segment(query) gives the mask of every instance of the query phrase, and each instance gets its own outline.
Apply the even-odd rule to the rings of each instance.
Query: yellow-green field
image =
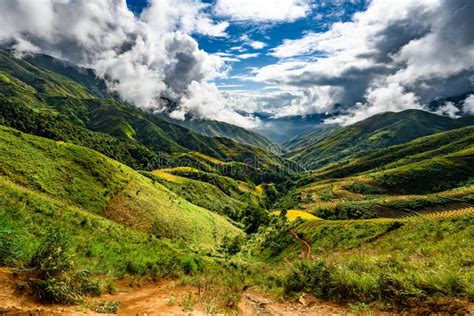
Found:
[[[287,210],[286,212],[286,216],[288,220],[293,221],[299,218],[305,220],[313,221],[317,220],[321,220],[320,218],[313,215],[305,211],[299,210],[295,210],[291,209],[293,210]],[[277,215],[275,216],[280,216],[281,212],[282,211],[276,211],[271,214]]]

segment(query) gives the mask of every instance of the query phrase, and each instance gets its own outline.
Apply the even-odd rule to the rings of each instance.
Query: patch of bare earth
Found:
[[[168,280],[155,283],[146,283],[140,286],[132,286],[130,280],[125,279],[115,284],[118,289],[117,293],[104,295],[98,298],[89,298],[81,305],[65,306],[50,304],[43,304],[19,289],[19,286],[31,277],[24,273],[16,273],[12,268],[0,268],[0,315],[105,315],[94,312],[94,307],[109,302],[115,302],[119,303],[118,315],[161,315],[165,316],[172,315],[218,315],[203,298],[203,294],[199,292],[198,288],[190,286],[180,286],[177,282]],[[226,314],[250,316],[281,315],[289,316],[304,315],[353,315],[350,308],[333,303],[319,300],[309,295],[303,295],[293,301],[279,301],[269,295],[253,289],[247,289],[242,295],[241,299],[236,309],[227,311]],[[393,315],[393,314],[376,311],[371,311],[371,315]],[[413,310],[414,314],[429,312],[430,308],[426,309]],[[472,311],[472,304],[467,305],[465,311]]]
[[[302,296],[297,300],[293,302],[279,302],[262,293],[252,290],[250,290],[243,294],[242,299],[238,306],[241,315],[248,316],[259,315],[257,316],[274,315],[294,316],[305,315],[347,315],[351,314],[349,309],[345,307],[330,303],[325,301],[321,301],[311,296]]]

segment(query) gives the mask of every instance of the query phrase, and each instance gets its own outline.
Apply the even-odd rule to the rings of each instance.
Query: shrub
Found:
[[[62,232],[50,230],[47,234],[46,238],[32,257],[30,265],[35,268],[39,273],[41,278],[45,278],[55,277],[73,269],[74,264],[72,255],[69,250],[70,246],[70,238]]]
[[[180,262],[180,265],[184,274],[194,274],[197,272],[201,271],[203,266],[202,262],[199,257],[183,256],[178,257],[178,258]]]
[[[109,302],[100,302],[96,304],[93,308],[94,311],[98,313],[114,314],[117,313],[120,305],[120,303],[115,301],[111,301]]]
[[[236,236],[224,236],[221,247],[221,250],[225,253],[232,256],[233,255],[237,254],[241,249],[244,242],[243,238],[240,234]]]
[[[102,288],[99,282],[90,279],[90,273],[85,270],[78,270],[70,248],[70,240],[68,236],[60,230],[58,231],[49,230],[45,239],[34,254],[30,263],[30,266],[35,269],[40,279],[31,282],[32,289],[41,301],[49,303],[72,304],[82,301],[84,294],[100,295],[102,292]]]
[[[312,262],[299,262],[292,267],[284,279],[283,285],[285,293],[290,294],[296,293],[302,291],[310,292],[319,298],[327,298],[329,295],[332,276],[331,271],[328,269],[324,260],[319,260]]]

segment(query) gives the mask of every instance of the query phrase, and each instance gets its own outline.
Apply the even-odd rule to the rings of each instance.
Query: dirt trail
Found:
[[[350,309],[323,301],[318,300],[310,296],[301,296],[296,302],[278,302],[266,295],[255,291],[250,290],[243,294],[242,300],[239,304],[239,315],[250,316],[258,316],[277,315],[288,316],[311,315],[352,315]]]
[[[127,282],[123,281],[116,286],[121,289],[116,294],[104,295],[99,298],[91,298],[81,305],[67,306],[41,304],[29,296],[21,293],[16,287],[25,280],[10,268],[0,268],[0,315],[103,315],[90,310],[100,302],[120,302],[118,315],[206,315],[206,307],[200,302],[190,305],[183,303],[187,298],[192,297],[197,302],[198,293],[197,288],[189,286],[180,286],[174,281],[163,281],[159,283],[150,283],[140,287],[127,287]],[[267,295],[252,289],[249,289],[243,293],[235,314],[247,316],[262,315],[328,315],[351,314],[347,308],[326,302],[319,301],[309,296],[302,296],[295,302],[279,302]]]
[[[87,299],[83,304],[70,306],[64,306],[52,304],[43,304],[37,301],[32,297],[18,290],[18,285],[22,283],[26,278],[15,272],[10,268],[0,268],[0,315],[104,315],[91,310],[100,303],[107,302],[120,302],[118,314],[127,315],[206,315],[200,311],[200,306],[196,306],[196,310],[192,310],[184,312],[182,306],[180,305],[182,298],[196,290],[191,287],[178,287],[174,281],[165,281],[158,283],[154,283],[139,287],[121,287],[116,294]],[[120,285],[126,286],[125,281]]]
[[[298,241],[303,245],[303,249],[301,254],[300,256],[306,259],[308,259],[311,257],[312,249],[311,245],[306,241],[298,236],[298,234],[292,231],[289,232],[292,237]]]

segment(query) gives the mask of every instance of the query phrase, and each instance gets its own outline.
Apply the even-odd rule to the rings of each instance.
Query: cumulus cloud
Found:
[[[458,107],[456,107],[454,103],[449,101],[447,102],[446,102],[436,110],[436,113],[440,115],[444,115],[449,117],[452,118],[456,118],[460,117],[459,113],[460,111]]]
[[[225,100],[214,84],[204,83],[206,89],[202,89],[202,86],[196,82],[193,82],[190,87],[190,93],[182,99],[182,105],[176,110],[171,113],[171,117],[179,119],[184,119],[186,113],[195,113],[199,117],[213,118],[214,120],[223,121],[246,128],[255,128],[259,123],[258,119],[250,115],[243,116],[239,114],[231,109],[222,107],[222,104],[226,104]],[[202,104],[208,105],[203,108]]]
[[[407,109],[423,109],[419,99],[413,92],[408,92],[401,86],[395,83],[391,83],[381,87],[373,88],[369,88],[365,96],[366,101],[365,103],[359,102],[353,107],[351,107],[346,115],[340,116],[327,120],[327,123],[337,123],[343,125],[349,125],[378,113],[387,111],[398,112]]]
[[[249,41],[249,46],[250,46],[254,49],[261,49],[267,46],[266,43],[259,41],[251,41],[250,43]]]
[[[308,0],[274,0],[270,1],[240,0],[217,0],[214,10],[217,15],[230,18],[237,21],[273,22],[290,22],[305,17],[311,10],[311,2]]]
[[[163,110],[166,104],[162,101],[164,97],[174,101],[179,105],[174,111],[188,111],[193,114],[215,119],[229,120],[238,125],[247,125],[252,123],[250,118],[241,116],[235,113],[227,116],[218,115],[219,110],[225,114],[228,110],[223,103],[212,102],[210,97],[190,100],[197,96],[216,92],[215,84],[207,83],[213,79],[224,76],[227,69],[224,62],[220,56],[208,54],[199,48],[196,41],[189,34],[196,33],[218,37],[226,36],[227,22],[215,22],[205,13],[209,6],[197,0],[152,0],[138,18],[128,9],[125,0],[106,0],[84,1],[60,0],[6,0],[0,2],[0,41],[13,44],[13,48],[19,53],[32,52],[42,52],[84,66],[94,68],[100,77],[106,78],[110,89],[119,93],[123,99],[141,107]]]
[[[436,98],[464,93],[473,89],[474,61],[474,38],[471,33],[474,28],[474,0],[451,0],[393,1],[373,0],[365,11],[356,13],[351,21],[334,23],[327,32],[309,32],[299,39],[285,40],[280,45],[271,49],[270,54],[280,60],[276,63],[252,70],[245,79],[268,84],[292,93],[294,98],[283,107],[283,113],[297,113],[301,114],[322,113],[333,110],[345,110],[346,114],[338,119],[339,123],[348,124],[383,111],[399,111],[410,108],[423,108],[424,104]],[[454,115],[450,106],[444,113],[448,115]]]
[[[463,104],[463,108],[462,108],[464,113],[470,115],[474,115],[474,94],[470,94],[464,101]]]

